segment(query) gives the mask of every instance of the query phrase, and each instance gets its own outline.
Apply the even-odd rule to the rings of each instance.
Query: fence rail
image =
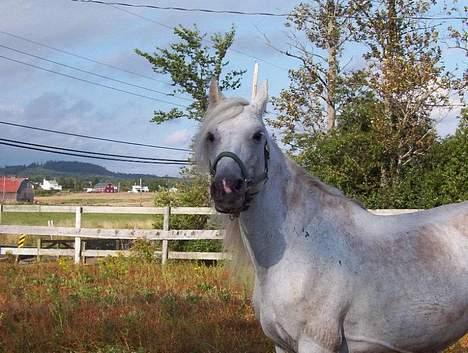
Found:
[[[101,250],[85,249],[86,239],[137,239],[158,240],[162,241],[162,250],[155,252],[155,256],[160,256],[163,265],[170,259],[215,260],[229,259],[229,254],[217,252],[179,252],[169,251],[168,242],[174,240],[219,240],[223,238],[223,230],[170,230],[170,215],[212,215],[217,213],[211,208],[207,207],[119,207],[99,206],[59,206],[37,205],[0,205],[0,234],[26,234],[32,236],[48,236],[74,239],[74,249],[42,249],[39,237],[35,248],[20,248],[0,246],[0,256],[9,253],[13,255],[48,256],[73,256],[76,264],[88,257],[116,256],[121,255],[127,256],[131,253],[127,250]],[[125,229],[81,228],[81,219],[83,214],[140,214],[163,215],[163,229]],[[75,213],[75,227],[28,226],[16,225],[2,225],[2,214],[7,212],[41,213]],[[391,215],[416,212],[420,210],[414,209],[369,210],[374,213],[381,215]]]

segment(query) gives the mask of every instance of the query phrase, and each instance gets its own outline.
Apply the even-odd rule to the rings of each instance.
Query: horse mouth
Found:
[[[220,213],[231,214],[237,214],[247,209],[250,198],[244,186],[238,190],[232,190],[228,193],[221,187],[217,187],[214,182],[211,186],[211,197],[214,202],[215,207],[216,211]]]
[[[247,208],[244,202],[244,197],[242,200],[234,201],[236,202],[229,201],[227,202],[223,200],[214,200],[215,208],[217,212],[221,213],[232,214],[239,213],[247,209]]]

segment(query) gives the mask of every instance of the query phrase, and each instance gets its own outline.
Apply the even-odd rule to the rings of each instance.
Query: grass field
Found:
[[[149,207],[154,206],[155,193],[128,193],[122,192],[120,193],[59,193],[49,196],[36,196],[35,201],[40,204],[49,205],[83,205],[81,206],[90,205],[123,206],[140,206]]]
[[[4,263],[0,265],[0,353],[43,353],[47,352],[66,353],[253,353],[273,352],[273,346],[263,334],[251,308],[250,287],[233,283],[223,266],[206,267],[188,263],[170,264],[166,267],[131,259],[117,259],[105,259],[99,265],[75,267],[69,262],[39,264],[24,266]],[[468,349],[468,336],[446,352],[455,353],[466,353]]]
[[[0,264],[0,353],[43,352],[103,353],[158,352],[164,353],[243,352],[259,353],[272,351],[272,346],[262,333],[252,311],[250,303],[250,289],[230,283],[224,267],[208,267],[189,264],[171,264],[165,268],[158,265],[119,259],[107,259],[99,265],[76,267],[67,262],[22,266],[10,264]]]

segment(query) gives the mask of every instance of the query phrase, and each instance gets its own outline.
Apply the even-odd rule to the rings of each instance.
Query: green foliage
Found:
[[[137,259],[148,263],[155,262],[156,259],[155,254],[157,247],[154,241],[153,242],[145,239],[138,239],[133,241],[130,250],[132,252],[132,256]]]
[[[455,134],[435,143],[424,157],[421,162],[408,169],[399,185],[397,191],[401,198],[400,203],[396,207],[421,208],[427,208],[439,206],[444,204],[468,200],[468,140],[467,133],[466,118],[461,123]]]
[[[288,19],[289,25],[302,33],[306,40],[297,40],[292,45],[297,51],[285,53],[300,60],[301,64],[298,68],[290,71],[290,87],[272,100],[280,116],[268,123],[281,130],[283,142],[290,148],[290,153],[311,172],[326,182],[337,186],[349,196],[360,200],[369,208],[415,207],[424,208],[467,199],[466,119],[455,136],[438,140],[431,115],[435,107],[449,103],[449,92],[463,93],[464,83],[444,66],[437,27],[424,25],[420,19],[430,12],[435,2],[422,0],[336,2],[332,0],[318,0],[310,4],[296,6]],[[342,46],[349,38],[367,47],[365,67],[345,74],[340,70]],[[350,15],[347,22],[340,27],[335,17],[337,13]],[[332,129],[330,112],[336,109],[336,127]],[[463,33],[452,31],[452,38],[460,43]],[[324,128],[327,117],[329,130]]]
[[[359,200],[368,208],[429,208],[453,202],[460,202],[468,199],[468,147],[466,119],[462,121],[455,135],[434,142],[431,147],[424,156],[413,163],[407,164],[400,174],[393,178],[391,183],[382,182],[381,171],[388,159],[385,148],[371,131],[363,131],[358,128],[367,123],[365,114],[362,120],[357,119],[355,124],[345,125],[332,133],[316,135],[312,138],[303,139],[300,148],[304,151],[294,157],[313,174],[330,184],[335,185],[350,197]]]
[[[209,182],[208,179],[202,176],[194,176],[176,185],[177,191],[165,190],[158,192],[155,199],[155,206],[160,207],[170,206],[173,207],[206,207],[210,206]],[[216,229],[217,227],[210,223],[210,217],[206,215],[171,215],[170,222],[170,229]],[[179,251],[221,251],[221,243],[210,240],[199,240],[197,241],[171,241],[170,244],[171,249]],[[155,228],[162,229],[162,220],[158,218],[154,224]]]
[[[207,34],[201,34],[195,25],[192,29],[179,25],[174,28],[174,33],[180,41],[170,44],[168,48],[156,48],[156,52],[152,54],[136,49],[136,53],[148,60],[156,73],[170,76],[174,89],[172,94],[188,94],[194,101],[184,110],[173,108],[166,112],[159,110],[154,112],[153,122],[160,123],[178,118],[185,117],[199,121],[201,120],[208,106],[208,102],[206,94],[210,80],[214,77],[220,81],[220,90],[239,88],[242,75],[247,71],[243,70],[230,70],[221,77],[222,71],[230,63],[224,60],[226,55],[234,40],[235,32],[234,28],[225,34],[217,33],[210,36],[211,47],[204,44],[207,40]]]

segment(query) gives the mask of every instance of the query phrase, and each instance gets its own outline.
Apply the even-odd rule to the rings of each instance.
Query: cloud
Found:
[[[163,143],[166,144],[170,145],[179,146],[181,145],[186,146],[188,144],[191,139],[193,135],[193,133],[192,133],[186,129],[181,129],[183,130],[178,130],[172,133],[163,140]]]

